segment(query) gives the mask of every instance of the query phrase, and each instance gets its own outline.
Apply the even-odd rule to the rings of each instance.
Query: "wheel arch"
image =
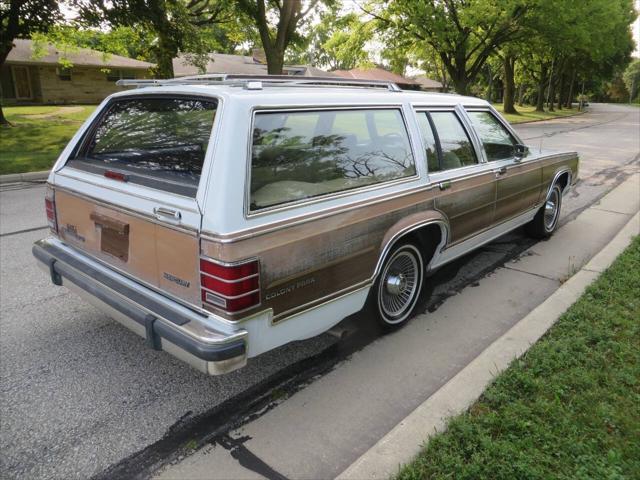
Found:
[[[562,168],[556,172],[550,184],[545,197],[546,199],[550,193],[552,188],[558,183],[561,187],[562,195],[566,194],[571,184],[572,176],[572,172],[570,168]]]
[[[427,266],[427,272],[434,258],[436,258],[441,250],[446,244],[449,238],[449,225],[447,220],[442,213],[435,211],[428,211],[407,216],[392,226],[386,233],[381,243],[378,258],[373,275],[374,280],[378,276],[382,268],[384,261],[395,245],[404,240],[410,239],[418,243],[421,251],[425,256],[423,260]]]

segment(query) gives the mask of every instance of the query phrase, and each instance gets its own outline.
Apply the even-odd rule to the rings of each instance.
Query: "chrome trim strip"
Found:
[[[259,277],[259,273],[256,273],[239,279],[229,280],[213,275],[203,271],[200,271],[200,274],[218,281],[229,284],[238,283],[252,278]]]
[[[482,246],[524,224],[532,220],[539,208],[539,204],[536,207],[498,225],[487,229],[440,252],[431,263],[428,268],[431,270],[438,268]]]
[[[207,287],[201,286],[202,290],[207,292],[225,299],[226,300],[232,300],[244,297],[255,293],[259,293],[260,289],[259,288],[239,295],[233,296],[228,296],[223,294],[206,288]],[[253,309],[256,306],[252,306]],[[229,312],[232,313],[237,313],[235,312]]]
[[[369,279],[324,296],[288,310],[271,317],[271,326],[277,326],[283,322],[294,318],[300,315],[325,305],[329,303],[366,288],[371,288],[372,283]],[[301,308],[304,310],[296,311]]]
[[[420,180],[421,176],[417,165],[416,146],[408,127],[406,115],[402,103],[390,103],[388,104],[339,104],[335,106],[331,105],[307,105],[253,106],[250,111],[251,120],[248,132],[245,170],[243,215],[245,219],[253,218],[277,212],[289,210],[298,207],[323,201],[328,201],[334,199],[408,182]],[[365,110],[378,110],[376,109],[398,110],[402,117],[404,128],[408,138],[416,174],[408,177],[403,177],[389,181],[338,192],[329,193],[315,197],[288,202],[282,205],[276,205],[251,212],[250,206],[251,166],[255,117],[257,113],[284,112],[302,112],[344,110],[350,111]]]
[[[252,257],[232,262],[227,262],[210,257],[206,256],[201,253],[200,255],[200,259],[225,267],[234,267],[253,262],[258,262],[258,268],[260,268],[260,265],[258,257]]]
[[[387,243],[384,247],[380,255],[372,276],[370,279],[374,280],[379,274],[384,260],[393,247],[400,238],[418,229],[432,224],[436,224],[440,227],[441,233],[441,239],[431,260],[426,269],[430,269],[430,264],[440,251],[447,243],[450,233],[449,225],[443,220],[429,220],[427,221],[421,222],[408,227],[396,233]]]

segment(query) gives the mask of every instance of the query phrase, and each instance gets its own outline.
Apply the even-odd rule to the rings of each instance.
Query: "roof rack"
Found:
[[[135,86],[139,88],[154,86],[179,85],[223,85],[238,86],[248,90],[261,90],[265,87],[282,87],[286,86],[309,87],[331,86],[342,87],[369,88],[383,88],[393,92],[402,92],[397,84],[388,81],[352,79],[337,77],[300,77],[289,75],[251,75],[229,74],[206,74],[166,79],[122,79],[115,82],[119,86]]]

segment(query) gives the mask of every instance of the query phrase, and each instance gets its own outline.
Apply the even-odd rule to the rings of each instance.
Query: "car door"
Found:
[[[482,160],[473,141],[473,135],[463,120],[463,112],[451,106],[450,108],[417,108],[416,113],[427,156],[429,182],[437,186],[439,191],[436,195],[435,205],[448,219],[450,230],[449,245],[457,243],[482,231],[492,224],[495,204],[496,184],[494,173]]]
[[[497,181],[497,190],[495,214],[493,223],[498,224],[531,210],[538,201],[542,184],[542,171],[539,163],[524,157],[516,156],[516,147],[520,142],[512,131],[489,109],[467,109],[468,116],[481,142],[487,162],[492,165]]]

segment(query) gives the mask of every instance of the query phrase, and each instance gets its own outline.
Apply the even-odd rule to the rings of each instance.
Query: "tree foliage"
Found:
[[[107,24],[115,28],[122,26],[140,29],[153,35],[154,39],[150,48],[157,64],[156,75],[162,78],[173,78],[173,60],[179,52],[208,53],[211,37],[203,34],[214,25],[233,21],[233,16],[230,9],[230,3],[222,0],[72,0],[72,4],[79,10],[81,20],[87,24],[97,26]]]

